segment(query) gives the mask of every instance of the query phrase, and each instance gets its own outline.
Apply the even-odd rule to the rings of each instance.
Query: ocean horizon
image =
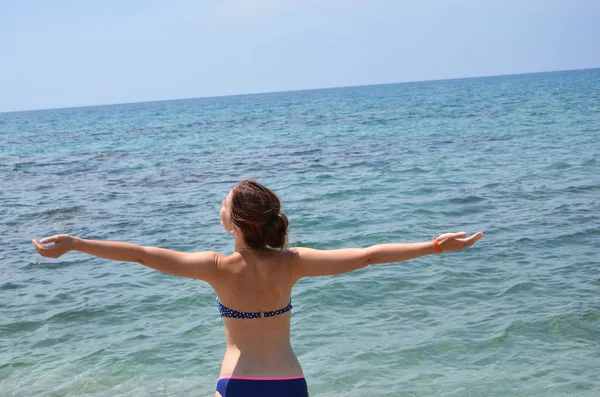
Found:
[[[600,69],[600,67],[594,67],[592,68],[585,68],[558,70],[527,72],[522,72],[502,74],[484,75],[461,77],[438,78],[423,80],[415,80],[395,82],[350,85],[344,86],[319,87],[313,88],[288,89],[273,91],[238,93],[179,98],[163,99],[154,99],[137,101],[94,104],[75,105],[71,105],[55,107],[28,109],[18,110],[0,111],[0,114],[6,113],[29,112],[51,110],[61,110],[92,107],[113,106],[138,104],[162,102],[184,101],[189,100],[210,99],[245,96],[292,93],[311,91],[367,87],[417,83],[426,83],[458,80],[479,79],[531,75],[553,73],[573,72]]]

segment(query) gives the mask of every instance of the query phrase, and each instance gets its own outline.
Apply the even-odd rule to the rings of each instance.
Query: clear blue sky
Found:
[[[600,67],[600,1],[594,0],[277,0],[130,0],[64,1],[21,0],[0,2],[0,111],[6,111],[131,102],[358,85]]]

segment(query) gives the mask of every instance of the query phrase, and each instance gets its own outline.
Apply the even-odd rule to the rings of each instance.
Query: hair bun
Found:
[[[288,220],[286,215],[282,213],[273,214],[272,219],[270,224],[267,228],[266,239],[266,244],[273,248],[282,248],[286,245],[287,241],[287,236]]]
[[[287,243],[288,218],[281,212],[281,203],[279,197],[269,189],[255,181],[245,180],[232,189],[231,208],[231,222],[241,230],[245,244],[250,248],[258,250],[263,249],[267,246],[283,249]]]

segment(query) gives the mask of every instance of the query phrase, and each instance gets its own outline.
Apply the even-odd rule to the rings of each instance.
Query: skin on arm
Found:
[[[420,242],[418,243],[383,244],[363,248],[353,248],[334,250],[319,250],[301,247],[289,249],[294,255],[294,273],[296,279],[312,276],[321,276],[341,274],[346,273],[363,268],[372,264],[378,264],[398,262],[418,258],[426,255],[438,253],[433,242]],[[447,233],[441,235],[436,239],[442,251],[459,251],[471,246],[484,235],[480,232],[476,233],[467,238],[465,232],[459,233]]]
[[[128,262],[136,262],[159,271],[176,276],[194,278],[210,282],[216,277],[219,263],[225,256],[215,252],[187,253],[155,247],[147,247],[124,242],[110,241],[87,240],[63,234],[45,238],[39,241],[31,240],[40,255],[53,258],[57,258],[70,251],[78,251],[106,259]],[[46,245],[52,243],[54,245]]]

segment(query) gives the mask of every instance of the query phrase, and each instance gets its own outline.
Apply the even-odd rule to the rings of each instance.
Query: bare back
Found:
[[[293,253],[287,250],[266,250],[256,251],[244,250],[223,258],[218,265],[219,275],[213,283],[213,287],[221,303],[228,308],[242,312],[266,312],[279,310],[287,306],[291,298],[291,291],[295,281],[293,274]],[[303,376],[302,369],[290,345],[290,325],[291,311],[276,316],[251,319],[223,318],[227,348],[221,370],[220,376],[273,377]]]

